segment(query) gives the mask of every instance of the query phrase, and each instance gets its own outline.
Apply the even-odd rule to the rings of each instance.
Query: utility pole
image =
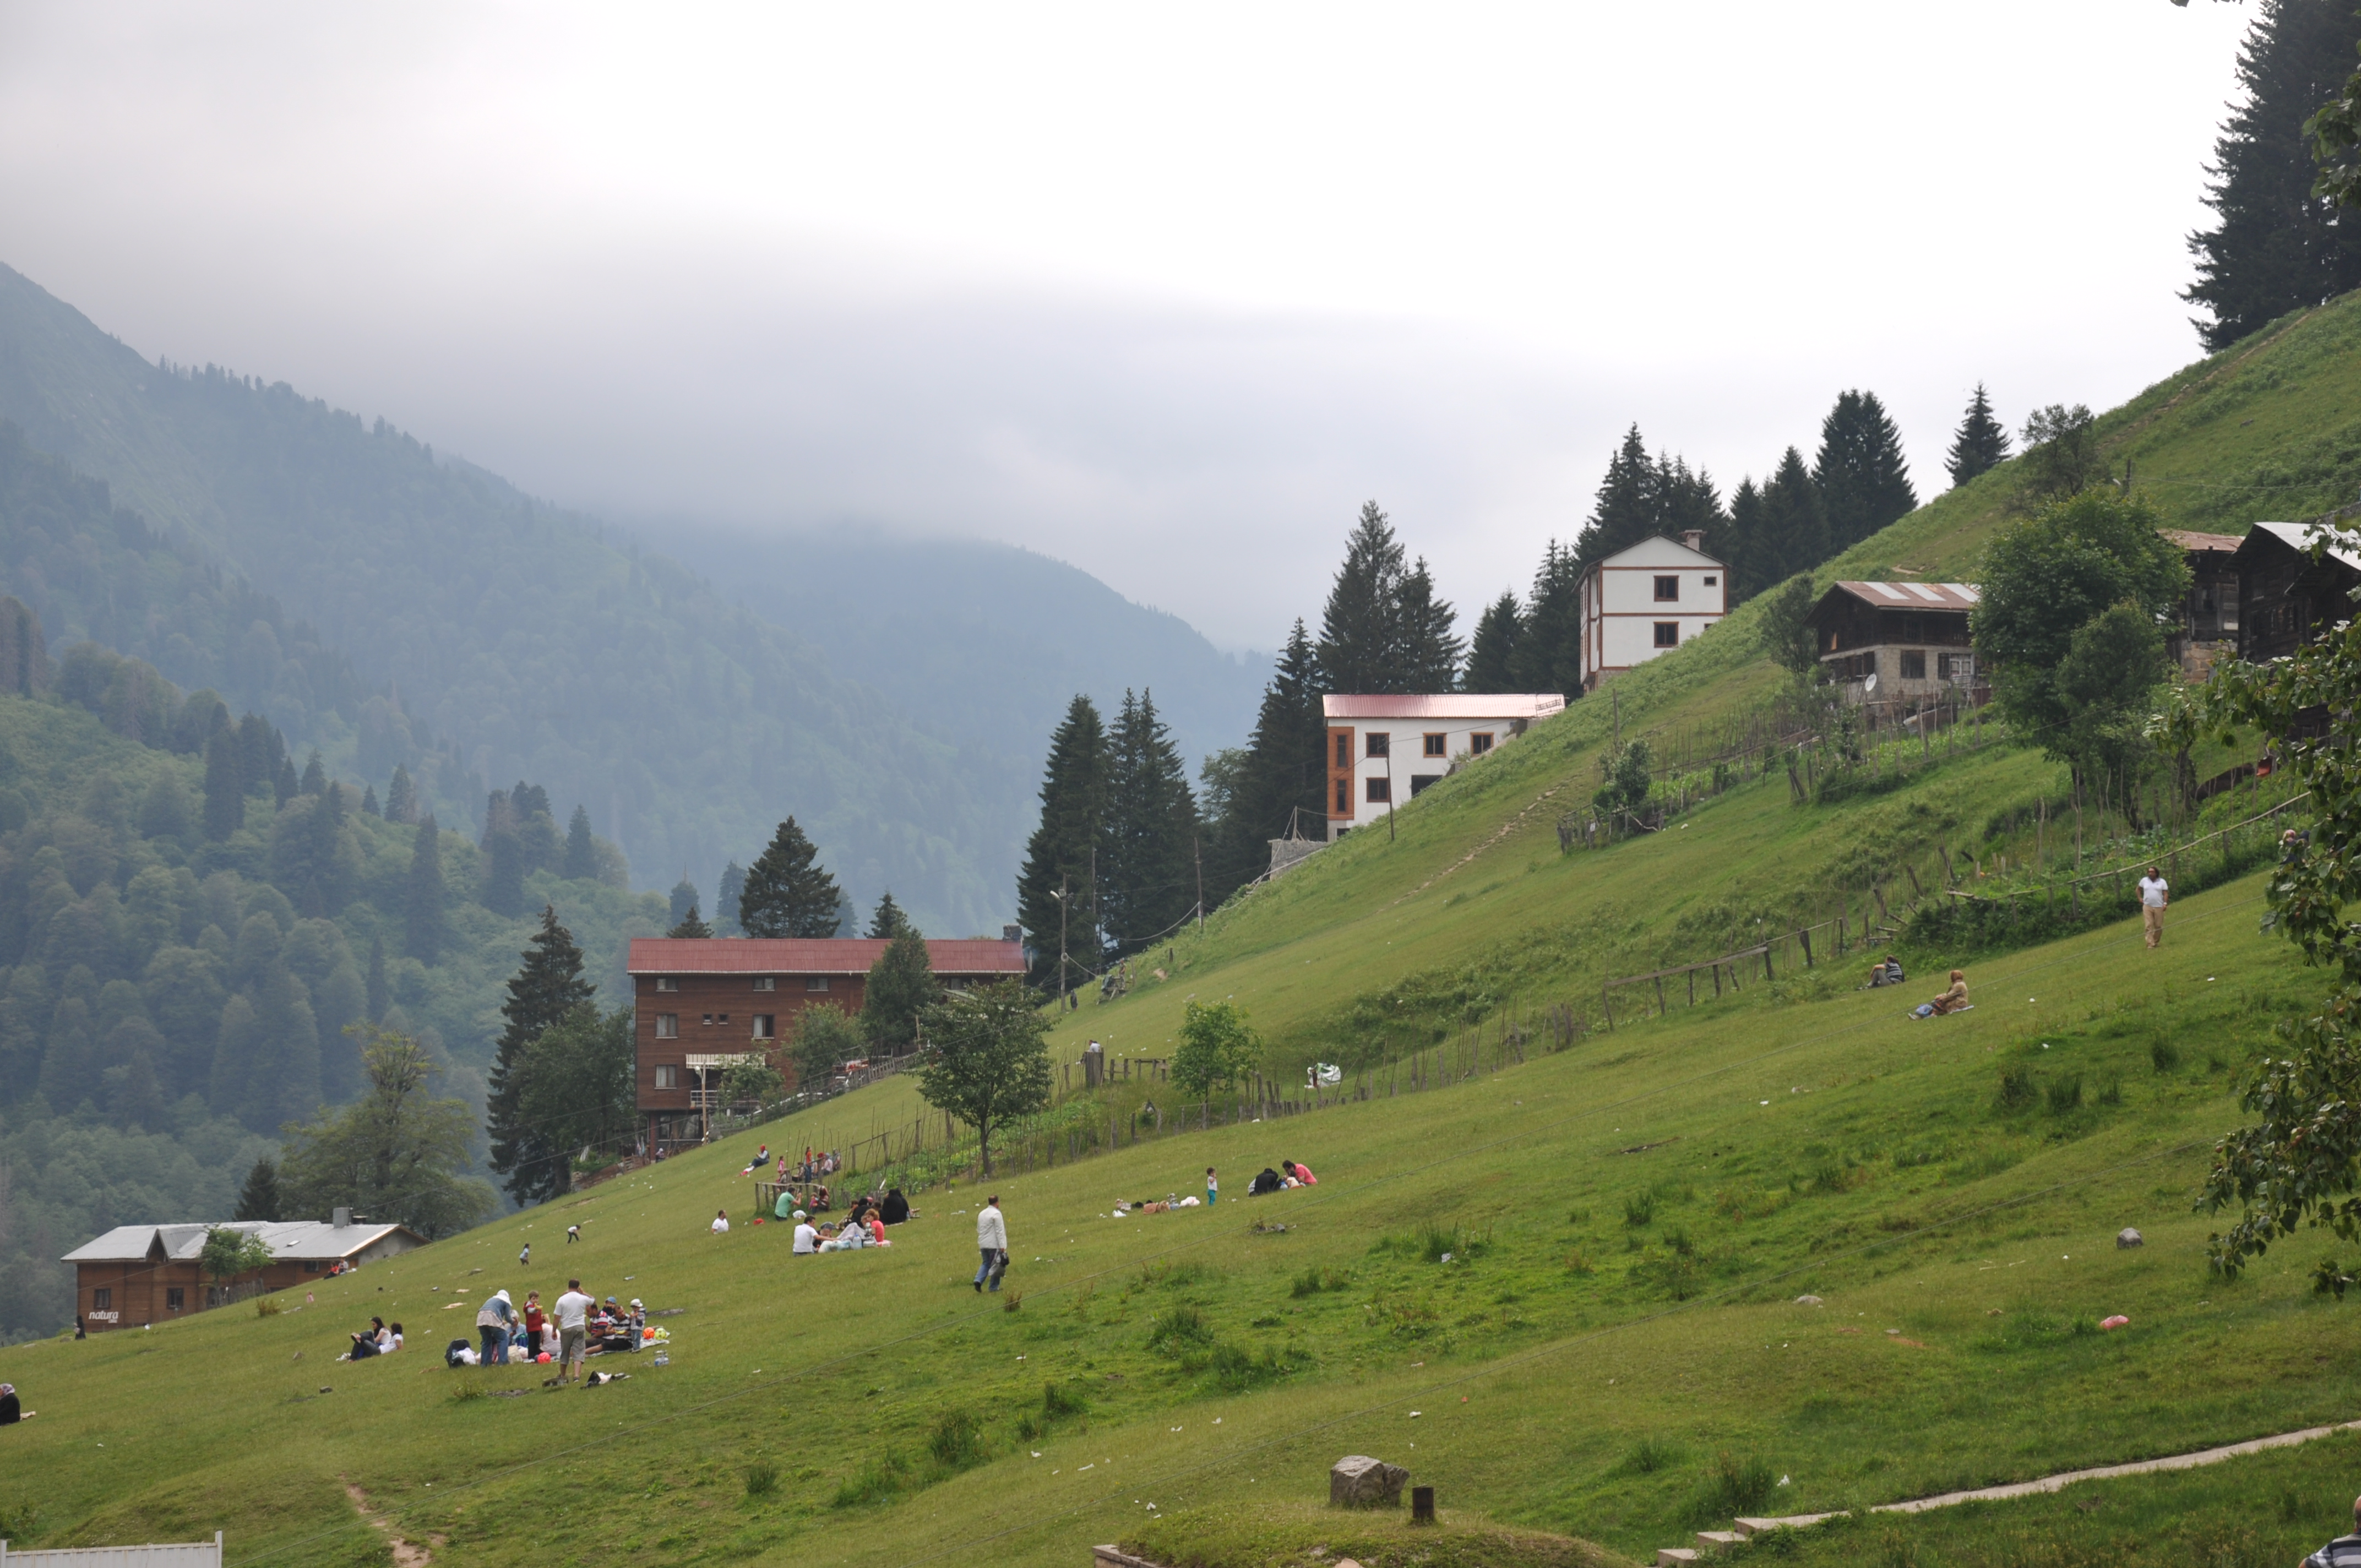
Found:
[[[1066,1008],[1067,981],[1067,911],[1069,889],[1069,878],[1061,872],[1061,886],[1058,895],[1060,901],[1060,946],[1059,973],[1059,991],[1061,1014]]]
[[[1195,864],[1197,896],[1196,900],[1199,930],[1202,937],[1204,918],[1201,833],[1192,832],[1192,853]]]
[[[1390,735],[1389,734],[1386,754],[1386,762],[1388,787],[1388,811],[1389,840],[1391,844],[1395,839],[1394,808],[1391,787],[1392,780],[1390,762]]]

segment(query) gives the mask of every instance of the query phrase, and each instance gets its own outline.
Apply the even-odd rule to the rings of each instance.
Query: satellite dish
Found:
[[[1864,679],[1863,687],[1864,694],[1872,693],[1876,688],[1878,678],[1876,674],[1872,674]]]

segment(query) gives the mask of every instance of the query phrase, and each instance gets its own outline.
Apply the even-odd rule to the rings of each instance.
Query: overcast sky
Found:
[[[1192,621],[1224,647],[1273,647],[1294,615],[1312,618],[1359,503],[1377,497],[1471,621],[1478,602],[1526,581],[1547,537],[1570,537],[1626,424],[1732,484],[1803,444],[1839,388],[1874,389],[1899,419],[1922,498],[1940,488],[1948,433],[1979,378],[2013,426],[2037,403],[2115,403],[2199,353],[2182,302],[2202,176],[2249,8],[2136,0],[1846,5],[649,6],[0,5],[0,256],[146,354],[280,378],[504,473],[534,492],[646,527],[683,515],[785,529],[851,519],[1027,543]]]

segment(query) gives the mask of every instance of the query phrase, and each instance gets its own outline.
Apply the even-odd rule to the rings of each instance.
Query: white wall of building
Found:
[[[1724,564],[1683,543],[1653,536],[1592,566],[1582,580],[1579,599],[1584,638],[1584,677],[1586,689],[1693,639],[1727,615],[1728,573]]]
[[[1426,786],[1518,738],[1530,724],[1562,709],[1563,701],[1554,694],[1542,696],[1518,695],[1496,700],[1500,709],[1489,713],[1466,711],[1486,702],[1480,695],[1402,698],[1327,697],[1327,801],[1331,837],[1356,827],[1384,820],[1389,805],[1398,809]],[[1353,710],[1363,706],[1420,705],[1444,710],[1415,715],[1359,713]],[[1342,740],[1351,754],[1342,766],[1335,750]],[[1341,806],[1335,793],[1340,783],[1347,787]]]

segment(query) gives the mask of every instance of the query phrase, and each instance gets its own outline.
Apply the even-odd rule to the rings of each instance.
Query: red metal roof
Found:
[[[1562,693],[1539,694],[1422,694],[1391,695],[1346,694],[1323,696],[1323,716],[1328,718],[1378,718],[1475,720],[1523,718],[1536,720],[1560,712],[1565,705]]]
[[[631,940],[627,970],[631,974],[718,974],[838,975],[865,974],[889,944],[883,938],[637,938]],[[993,939],[928,939],[930,967],[939,975],[1021,975],[1026,967],[1020,944]]]

